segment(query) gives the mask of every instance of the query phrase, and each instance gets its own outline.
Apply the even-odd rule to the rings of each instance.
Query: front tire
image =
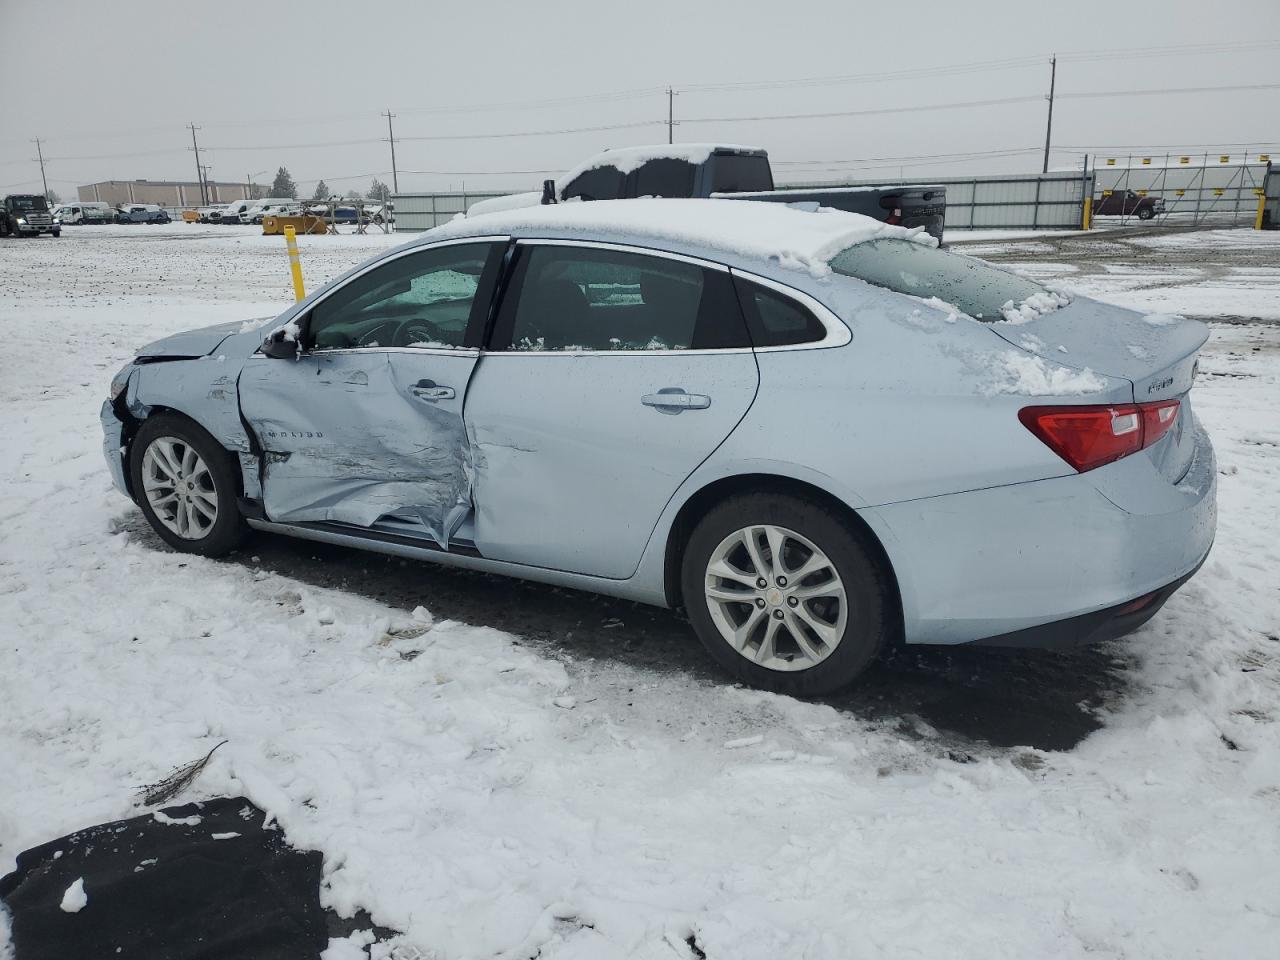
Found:
[[[145,421],[130,446],[129,463],[133,494],[151,526],[164,541],[179,551],[209,556],[222,556],[240,545],[247,531],[237,503],[238,486],[233,457],[204,429],[184,417],[162,414]]]
[[[781,494],[755,493],[732,497],[711,510],[695,527],[684,554],[681,582],[684,605],[696,633],[713,658],[736,678],[752,686],[798,696],[824,695],[854,681],[876,657],[892,631],[892,591],[865,535],[840,513],[815,501]]]
[[[1139,219],[1144,221],[1152,219],[1154,216],[1154,210],[1149,207],[1145,207],[1138,210],[1137,215]]]

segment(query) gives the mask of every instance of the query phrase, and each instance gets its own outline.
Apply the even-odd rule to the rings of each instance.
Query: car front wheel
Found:
[[[166,414],[149,418],[139,430],[130,448],[130,470],[134,496],[151,526],[169,545],[181,551],[217,557],[230,551],[242,542],[246,529],[236,501],[237,486],[232,456],[210,435],[191,420]]]
[[[803,696],[826,694],[849,684],[872,662],[890,634],[893,623],[891,589],[864,536],[845,516],[814,501],[769,492],[735,496],[710,511],[695,527],[685,551],[681,580],[684,604],[694,629],[713,658],[742,682],[777,692]]]

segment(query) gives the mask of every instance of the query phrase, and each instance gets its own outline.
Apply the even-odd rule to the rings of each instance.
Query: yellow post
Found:
[[[1084,202],[1082,220],[1082,229],[1087,230],[1091,229],[1091,207],[1092,197],[1085,197]]]
[[[1264,195],[1258,197],[1258,202],[1255,223],[1255,230],[1262,230],[1263,226],[1266,197]]]
[[[288,225],[284,229],[294,291],[296,301],[301,301],[305,296],[302,272],[300,264],[299,255],[296,239],[296,231],[293,225]]]

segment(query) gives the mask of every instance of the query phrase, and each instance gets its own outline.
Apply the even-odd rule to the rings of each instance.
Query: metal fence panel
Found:
[[[868,186],[887,187],[921,185],[945,185],[947,192],[946,228],[951,229],[986,228],[1079,228],[1081,224],[1083,199],[1092,193],[1092,179],[1083,173],[1058,173],[957,178],[930,178],[785,184],[778,189],[810,189],[840,186]],[[401,193],[394,197],[397,231],[418,232],[445,223],[478,201],[507,193]]]

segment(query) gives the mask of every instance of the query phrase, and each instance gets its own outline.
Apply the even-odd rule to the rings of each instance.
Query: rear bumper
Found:
[[[1209,439],[1197,425],[1196,449],[1188,473],[1174,484],[1163,478],[1149,456],[1135,455],[1087,473],[896,504],[861,511],[890,555],[902,598],[905,641],[910,643],[957,644],[979,641],[1021,646],[1091,642],[1128,633],[1154,615],[1165,601],[1205,560],[1216,532],[1216,467]],[[1150,594],[1156,595],[1141,609],[1123,613],[1125,605]]]
[[[972,645],[1046,649],[1066,649],[1098,643],[1119,638],[1133,632],[1154,617],[1173,594],[1197,572],[1203,563],[1203,558],[1195,569],[1156,591],[1104,610],[973,641]]]

